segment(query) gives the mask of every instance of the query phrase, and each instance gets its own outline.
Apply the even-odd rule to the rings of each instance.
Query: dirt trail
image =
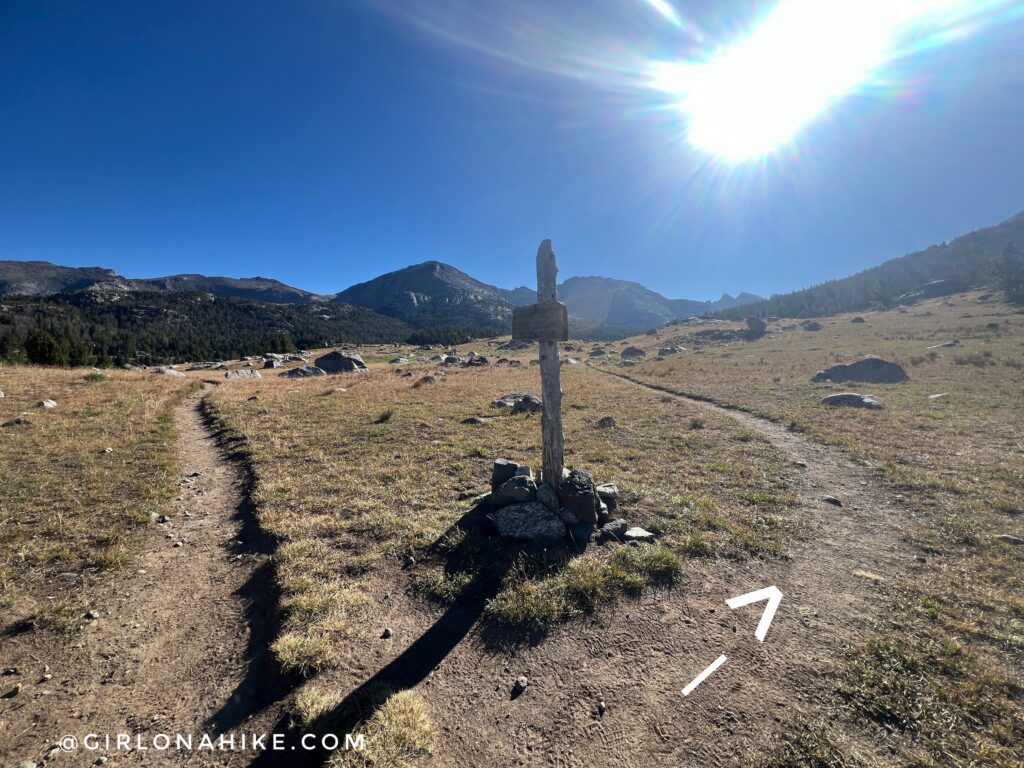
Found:
[[[681,583],[673,589],[648,591],[638,600],[624,600],[551,633],[536,645],[498,652],[478,629],[460,643],[417,686],[428,700],[442,740],[430,765],[621,766],[749,766],[766,753],[768,742],[796,720],[818,720],[834,705],[845,649],[869,638],[872,622],[890,604],[885,589],[918,564],[903,534],[912,524],[912,514],[895,494],[884,487],[877,472],[856,462],[839,450],[822,446],[761,418],[684,397],[697,415],[701,410],[724,414],[762,435],[792,460],[785,477],[799,501],[788,513],[800,527],[786,560],[688,560]],[[393,595],[386,621],[397,631],[380,664],[405,648],[439,619],[407,595]],[[725,599],[775,584],[785,595],[763,645],[753,637],[764,603],[730,611]],[[839,727],[861,752],[886,758],[885,737],[876,729]],[[680,690],[722,653],[729,659],[687,698]],[[513,701],[508,697],[511,684],[519,674],[529,675],[529,689]],[[339,682],[343,691],[361,682],[358,672]],[[826,494],[840,498],[841,508],[821,500]]]
[[[18,738],[3,750],[15,762],[41,759],[65,733],[81,739],[87,734],[138,734],[145,745],[157,734],[249,732],[272,720],[268,712],[243,725],[244,720],[274,698],[278,684],[267,673],[266,647],[275,630],[271,623],[274,594],[269,576],[268,558],[255,531],[244,472],[222,452],[202,414],[202,393],[196,393],[175,410],[175,424],[178,431],[179,493],[168,521],[154,525],[132,572],[118,574],[97,600],[99,618],[87,624],[82,633],[65,638],[37,638],[30,634],[13,637],[15,667],[35,683],[24,691],[23,706],[2,716],[14,719]],[[101,756],[109,757],[108,765],[245,765],[253,754],[142,750],[127,753],[114,749],[84,750],[80,747],[74,754],[54,757],[61,764],[88,765]],[[46,664],[53,679],[40,680]]]

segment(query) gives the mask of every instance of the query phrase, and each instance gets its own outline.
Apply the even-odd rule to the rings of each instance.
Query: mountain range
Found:
[[[38,261],[0,261],[0,294],[35,296],[80,292],[124,294],[149,292],[200,293],[277,304],[338,304],[359,306],[414,327],[455,326],[504,331],[509,327],[512,307],[535,303],[536,292],[524,286],[510,290],[483,283],[452,266],[434,260],[396,270],[332,295],[318,295],[263,277],[244,278],[214,277],[192,274],[142,279],[126,278],[109,269],[96,267],[74,268]],[[558,286],[559,298],[567,304],[573,334],[607,338],[643,331],[675,319],[728,309],[762,298],[745,292],[736,297],[725,294],[716,302],[666,298],[638,283],[602,277],[572,277]]]

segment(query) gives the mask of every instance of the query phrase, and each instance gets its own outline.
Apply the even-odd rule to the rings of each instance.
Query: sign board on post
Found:
[[[568,320],[566,304],[559,302],[549,302],[513,308],[512,323],[512,339],[518,341],[536,342],[545,341],[568,341]]]

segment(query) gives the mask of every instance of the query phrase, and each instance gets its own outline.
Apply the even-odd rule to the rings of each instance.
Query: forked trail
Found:
[[[571,758],[556,760],[555,764],[642,765],[742,765],[746,755],[763,755],[767,740],[797,715],[821,716],[823,702],[833,698],[846,648],[869,638],[872,625],[889,604],[884,589],[917,564],[904,534],[914,525],[913,512],[883,484],[877,471],[859,464],[841,450],[824,446],[768,420],[619,376],[640,388],[680,398],[698,409],[725,415],[766,438],[792,461],[788,481],[798,500],[791,513],[800,527],[785,561],[718,562],[688,565],[683,587],[627,610],[606,614],[593,626],[551,637],[549,654],[562,658],[581,642],[594,656],[581,667],[592,681],[602,680],[600,695],[615,697],[616,716],[563,723],[568,732],[546,734],[550,739],[579,745]],[[769,585],[777,586],[785,597],[763,644],[752,638],[763,604],[730,611],[724,600]],[[729,660],[688,697],[681,696],[681,688],[723,653]],[[553,669],[562,684],[571,689],[574,664]],[[883,752],[876,738],[857,745],[864,753]],[[827,494],[842,500],[842,508],[823,501]],[[582,735],[597,748],[582,747]],[[592,368],[596,375],[618,375]]]

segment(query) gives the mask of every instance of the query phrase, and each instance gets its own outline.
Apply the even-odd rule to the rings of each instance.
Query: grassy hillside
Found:
[[[928,283],[940,280],[949,281],[948,293],[973,287],[990,286],[994,289],[1005,290],[1007,281],[1013,282],[1019,291],[1024,290],[1024,211],[1004,222],[884,263],[851,276],[789,293],[778,295],[742,308],[720,313],[723,318],[739,318],[744,315],[790,317],[821,317],[843,312],[863,311],[871,308],[893,306],[904,296],[919,291]]]

